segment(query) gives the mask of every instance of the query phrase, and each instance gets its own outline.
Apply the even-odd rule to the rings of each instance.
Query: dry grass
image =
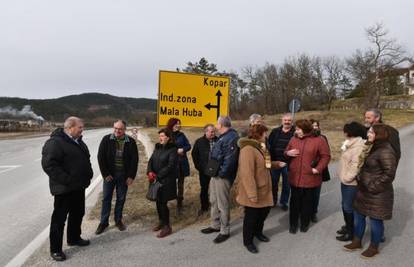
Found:
[[[312,118],[320,121],[320,124],[323,134],[327,136],[330,146],[333,161],[339,159],[340,153],[340,146],[344,139],[342,130],[344,124],[353,121],[363,123],[363,117],[364,111],[360,110],[349,110],[347,111],[314,111],[300,112],[295,115],[295,119],[310,119]],[[384,122],[393,126],[393,127],[400,128],[409,124],[414,123],[414,110],[383,110],[384,118]],[[265,121],[269,126],[273,127],[280,122],[282,114],[278,114],[280,115],[265,116]]]
[[[191,153],[187,153],[190,165],[190,176],[185,178],[184,191],[184,207],[183,214],[179,217],[175,216],[175,212],[172,212],[172,220],[174,229],[180,229],[189,225],[202,225],[209,224],[209,214],[205,214],[200,217],[196,216],[200,207],[200,202],[199,197],[200,189],[198,173],[193,164]],[[182,130],[184,131],[191,144],[194,144],[195,140],[203,135],[202,129],[198,128],[186,128]],[[154,143],[158,142],[158,128],[147,128],[145,130]],[[231,210],[231,218],[238,218],[242,213],[240,209],[236,208]],[[171,211],[175,211],[176,205],[175,201],[170,201],[169,204]],[[232,206],[237,207],[233,196]],[[232,194],[234,197],[234,188]]]
[[[140,143],[139,148],[140,161],[139,164],[139,171],[136,179],[133,185],[129,189],[124,210],[124,219],[127,224],[135,224],[146,228],[157,222],[157,214],[154,202],[148,201],[145,197],[148,185],[145,173],[148,160],[145,155],[143,146]],[[197,213],[200,208],[199,194],[200,190],[198,174],[193,165],[191,154],[188,153],[191,171],[189,176],[185,178],[184,198],[184,207],[183,214],[178,217],[175,212],[176,208],[176,201],[169,201],[171,222],[175,231],[191,225],[201,226],[209,223],[209,213],[198,218]],[[303,118],[313,118],[319,120],[323,132],[328,138],[330,143],[333,160],[339,159],[340,151],[340,146],[343,139],[342,129],[344,124],[351,121],[357,121],[362,122],[363,118],[363,111],[317,111],[301,112],[296,115],[296,119]],[[406,110],[384,110],[384,121],[397,128],[414,122],[414,111]],[[183,130],[192,145],[195,140],[203,134],[202,129],[198,128],[185,128]],[[238,207],[234,200],[234,193],[236,186],[233,186],[232,193],[233,198],[231,216],[232,219],[239,218],[243,213],[242,209]],[[265,121],[268,126],[272,128],[278,126],[282,115],[274,115],[272,116],[265,116]],[[140,130],[146,132],[154,143],[158,142],[158,129],[154,128],[149,128]],[[101,200],[97,204],[90,214],[90,218],[95,219],[100,217]],[[235,121],[234,126],[238,131],[246,128],[248,123],[245,121]]]
[[[50,134],[50,132],[48,131],[37,131],[35,132],[0,132],[0,140],[7,140],[14,139],[29,138],[35,137],[46,136]]]

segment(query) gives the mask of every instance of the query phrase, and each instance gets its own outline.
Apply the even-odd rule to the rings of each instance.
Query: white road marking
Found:
[[[5,267],[13,267],[22,266],[31,255],[46,241],[49,236],[50,223],[46,228],[29,243],[25,248],[10,261],[7,263]],[[98,177],[93,180],[90,186],[86,189],[85,194],[85,198],[88,198],[89,196],[97,186],[102,181],[102,177],[100,174]]]
[[[11,267],[22,266],[31,255],[46,241],[49,235],[50,223],[46,228],[19,253],[10,261],[9,261],[5,267]],[[151,155],[154,147],[147,133],[143,133],[139,132],[138,138],[140,142],[144,144],[146,155],[147,153],[148,159]],[[102,180],[102,175],[99,175],[96,179],[92,181],[91,185],[87,188],[85,194],[85,198],[88,198],[93,191]]]
[[[17,168],[21,167],[23,165],[0,165],[0,174],[3,173],[10,171]]]

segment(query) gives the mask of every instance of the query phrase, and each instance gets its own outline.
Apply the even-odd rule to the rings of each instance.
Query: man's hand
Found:
[[[131,186],[134,180],[135,179],[130,178],[129,176],[126,181],[127,186]]]
[[[258,201],[257,197],[252,197],[254,198],[249,198],[250,201],[254,203],[257,203]]]
[[[179,148],[177,151],[178,154],[180,155],[184,155],[184,149],[183,148]]]
[[[299,156],[299,150],[297,149],[293,149],[286,152],[286,154],[290,157],[295,157]]]
[[[312,169],[312,173],[315,175],[319,174],[319,171],[317,169],[313,168]]]
[[[273,169],[280,169],[286,166],[287,164],[285,162],[279,161],[272,161],[271,164]]]
[[[109,174],[106,178],[105,176],[105,181],[108,182],[112,181],[113,179],[114,178],[110,175]]]

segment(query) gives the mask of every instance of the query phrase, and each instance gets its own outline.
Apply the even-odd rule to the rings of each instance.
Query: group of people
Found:
[[[316,223],[322,182],[330,180],[328,165],[331,158],[328,140],[321,132],[319,122],[315,120],[300,119],[294,122],[291,114],[282,115],[281,126],[270,131],[259,114],[253,114],[249,119],[249,127],[239,135],[232,125],[230,117],[222,116],[218,118],[216,125],[209,124],[204,127],[204,135],[196,140],[192,147],[186,136],[181,130],[181,120],[171,117],[166,127],[158,130],[159,140],[148,162],[146,174],[150,184],[157,182],[161,184],[155,199],[159,221],[152,229],[160,239],[172,233],[168,201],[177,200],[177,215],[182,213],[184,194],[184,179],[191,173],[187,154],[190,150],[194,165],[199,174],[200,188],[200,215],[210,212],[211,224],[200,231],[204,234],[218,233],[213,243],[225,242],[230,236],[231,187],[236,186],[236,201],[244,208],[243,231],[243,244],[250,253],[259,253],[253,239],[263,242],[271,241],[263,232],[264,223],[272,207],[278,206],[284,211],[289,211],[289,233],[307,232],[311,222]],[[352,241],[343,247],[350,251],[362,248],[361,241],[365,231],[365,218],[369,216],[371,227],[371,243],[361,256],[370,257],[377,255],[379,243],[385,240],[383,220],[391,219],[393,204],[393,181],[400,156],[398,130],[382,123],[380,110],[372,109],[365,112],[365,126],[356,122],[347,123],[343,129],[345,139],[339,164],[338,173],[341,183],[342,208],[345,224],[337,232],[339,241]],[[88,148],[82,140],[83,122],[80,118],[70,117],[64,122],[64,127],[56,130],[45,144],[42,153],[42,167],[49,176],[51,194],[55,197],[50,233],[50,250],[52,258],[57,261],[65,261],[66,257],[62,250],[64,222],[68,216],[67,245],[87,246],[90,240],[81,239],[81,224],[85,208],[85,191],[93,175]],[[114,133],[104,136],[99,147],[98,156],[99,167],[103,178],[103,193],[101,219],[95,234],[102,234],[108,226],[113,192],[117,191],[114,212],[115,225],[121,231],[127,229],[121,218],[128,188],[133,182],[137,172],[138,154],[135,140],[126,134],[126,121],[119,120],[114,123]],[[280,199],[278,195],[280,175],[282,178]]]

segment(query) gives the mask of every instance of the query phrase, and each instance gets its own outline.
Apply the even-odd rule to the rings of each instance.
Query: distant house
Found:
[[[405,67],[401,67],[390,70],[380,76],[382,76],[382,78],[387,77],[398,77],[404,89],[404,93],[410,95],[414,95],[414,64],[410,63],[409,65]]]
[[[407,69],[405,82],[405,86],[407,89],[408,96],[409,95],[414,95],[414,64],[412,64],[410,68]]]

